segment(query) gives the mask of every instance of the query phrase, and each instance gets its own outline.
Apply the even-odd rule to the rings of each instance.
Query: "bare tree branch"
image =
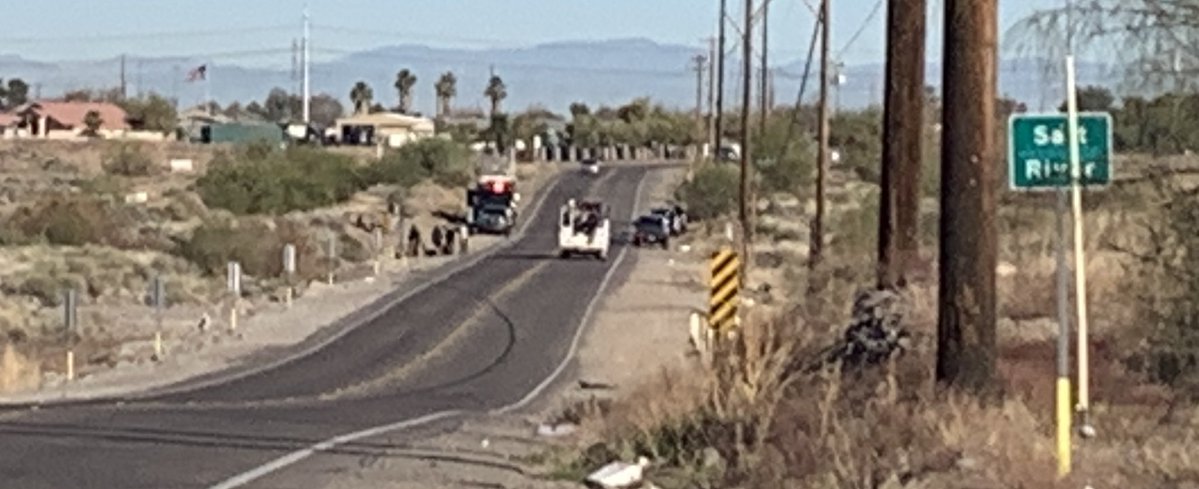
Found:
[[[1062,69],[1057,60],[1063,59],[1067,51],[1067,22],[1073,22],[1075,48],[1079,56],[1089,55],[1116,63],[1123,71],[1124,89],[1130,91],[1188,90],[1196,88],[1191,74],[1199,67],[1199,19],[1199,0],[1091,0],[1077,3],[1072,14],[1064,8],[1042,9],[1023,19],[1008,30],[1005,48],[1021,56],[1034,57],[1043,61],[1045,75],[1061,75]]]

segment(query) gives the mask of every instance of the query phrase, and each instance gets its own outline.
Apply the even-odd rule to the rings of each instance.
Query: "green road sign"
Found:
[[[1020,190],[1047,190],[1069,186],[1071,182],[1069,151],[1067,143],[1067,115],[1060,113],[1016,114],[1009,119],[1009,151],[1008,168],[1010,188]],[[1079,113],[1079,152],[1083,186],[1105,186],[1110,183],[1112,171],[1112,127],[1110,114],[1098,112]]]

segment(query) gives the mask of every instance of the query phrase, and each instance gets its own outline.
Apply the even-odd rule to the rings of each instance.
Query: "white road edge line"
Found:
[[[255,480],[307,458],[318,452],[327,451],[344,444],[353,442],[364,438],[434,422],[461,414],[461,411],[443,411],[421,417],[372,428],[339,436],[313,445],[307,448],[293,452],[249,471],[240,474],[210,488],[211,489],[234,489],[245,485]]]
[[[299,462],[319,452],[328,451],[338,446],[365,438],[414,427],[465,414],[465,411],[451,410],[437,412],[424,416],[345,434],[315,444],[307,448],[290,453],[258,467],[237,475],[209,488],[210,489],[234,489],[242,487],[260,478]],[[494,414],[503,414],[522,408],[531,402],[554,382],[565,370],[577,353],[580,342],[597,304],[626,255],[628,247],[623,246],[602,280],[596,294],[590,300],[581,319],[567,354],[555,370],[537,386],[516,403],[491,411]],[[644,184],[651,172],[647,171],[640,179],[636,188],[630,219],[636,216],[639,208]]]

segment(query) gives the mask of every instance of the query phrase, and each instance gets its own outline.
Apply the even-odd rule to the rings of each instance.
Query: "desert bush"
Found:
[[[128,143],[120,143],[107,151],[103,158],[102,167],[109,174],[127,177],[142,177],[154,175],[157,169],[151,157],[145,153],[139,145]]]
[[[291,148],[285,151],[265,151],[261,149],[249,148],[235,153],[218,155],[211,163],[207,174],[197,181],[197,190],[205,204],[210,207],[225,209],[237,214],[279,214],[328,206],[345,201],[364,186],[351,157],[308,148]]]
[[[405,187],[411,187],[424,180],[429,179],[442,186],[453,187],[468,185],[476,175],[472,154],[462,143],[434,138],[406,144],[371,166],[367,172],[368,178],[372,183],[382,183],[395,184]]]
[[[1154,212],[1142,213],[1133,221],[1134,229],[1140,228],[1141,233],[1122,233],[1108,245],[1131,258],[1130,272],[1137,286],[1128,287],[1138,298],[1138,317],[1142,318],[1148,330],[1143,332],[1146,340],[1140,354],[1133,357],[1133,365],[1156,380],[1173,386],[1199,400],[1199,302],[1194,300],[1199,294],[1199,202],[1196,191],[1182,188],[1166,176],[1152,180]]]
[[[31,206],[19,209],[10,219],[8,225],[29,239],[42,240],[54,245],[79,246],[87,244],[97,244],[123,248],[138,247],[137,239],[128,234],[135,222],[130,213],[117,204],[98,198],[62,194],[46,196]]]
[[[260,221],[235,222],[211,219],[195,229],[190,239],[180,243],[178,255],[195,264],[204,272],[211,275],[224,275],[228,261],[239,261],[244,273],[258,277],[278,277],[283,274],[282,253],[284,246],[289,243],[296,247],[297,265],[297,277],[303,279],[316,277],[324,273],[321,260],[326,255],[314,241],[311,234],[306,227],[293,221],[281,219],[271,223]]]
[[[690,217],[699,220],[715,219],[730,213],[735,209],[737,202],[739,179],[738,169],[731,165],[716,163],[708,163],[697,168],[691,181],[687,182],[680,186],[676,192],[676,198],[686,206]]]

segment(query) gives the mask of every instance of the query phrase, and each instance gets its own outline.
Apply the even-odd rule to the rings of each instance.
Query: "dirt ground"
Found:
[[[335,476],[315,486],[330,489],[386,488],[391,489],[426,488],[449,489],[486,487],[547,489],[578,486],[577,482],[560,479],[544,458],[564,443],[577,443],[576,435],[546,436],[537,434],[539,425],[556,422],[562,413],[584,402],[618,398],[663,375],[685,375],[698,364],[689,341],[688,322],[690,313],[704,305],[705,292],[701,284],[704,260],[693,247],[684,253],[676,245],[669,251],[654,249],[629,250],[622,265],[628,269],[628,274],[617,274],[588,324],[575,359],[575,366],[553,391],[524,412],[468,419],[456,427],[427,434],[404,450],[404,456],[384,457],[365,464],[342,460]],[[670,199],[684,172],[680,170],[661,171],[646,184],[638,212],[647,212],[650,207]]]
[[[5,351],[0,381],[1,403],[37,402],[52,399],[80,399],[129,393],[166,385],[231,366],[265,348],[294,344],[408,281],[413,272],[430,268],[461,257],[426,257],[398,260],[387,254],[380,264],[380,276],[373,275],[373,262],[340,268],[332,287],[321,280],[302,285],[302,292],[289,307],[284,304],[283,290],[262,289],[239,302],[236,329],[230,330],[232,320],[229,303],[190,302],[166,308],[161,319],[165,359],[154,361],[154,332],[159,329],[151,308],[137,304],[137,298],[81,306],[78,313],[83,340],[76,345],[76,381],[65,382],[66,347],[38,352],[38,358],[28,358],[18,351]],[[408,194],[416,224],[425,228],[437,220],[432,215],[450,202],[460,203],[461,193],[422,184]],[[385,207],[385,196],[367,191],[338,207],[313,211],[306,220],[344,220],[344,216],[367,209]],[[525,207],[534,202],[538,190],[558,172],[550,165],[521,165],[518,170]],[[470,256],[500,243],[500,238],[481,236],[472,238]],[[125,252],[120,262],[131,261],[130,267],[145,266],[164,257],[151,255],[130,259]],[[48,308],[38,311],[31,304],[29,314],[61,314],[61,309]],[[223,280],[213,280],[193,287],[223,287]],[[388,242],[397,241],[400,232],[386,238]],[[181,285],[177,277],[170,287]],[[206,317],[207,328],[199,328]],[[109,257],[102,260],[106,263],[117,259]]]

